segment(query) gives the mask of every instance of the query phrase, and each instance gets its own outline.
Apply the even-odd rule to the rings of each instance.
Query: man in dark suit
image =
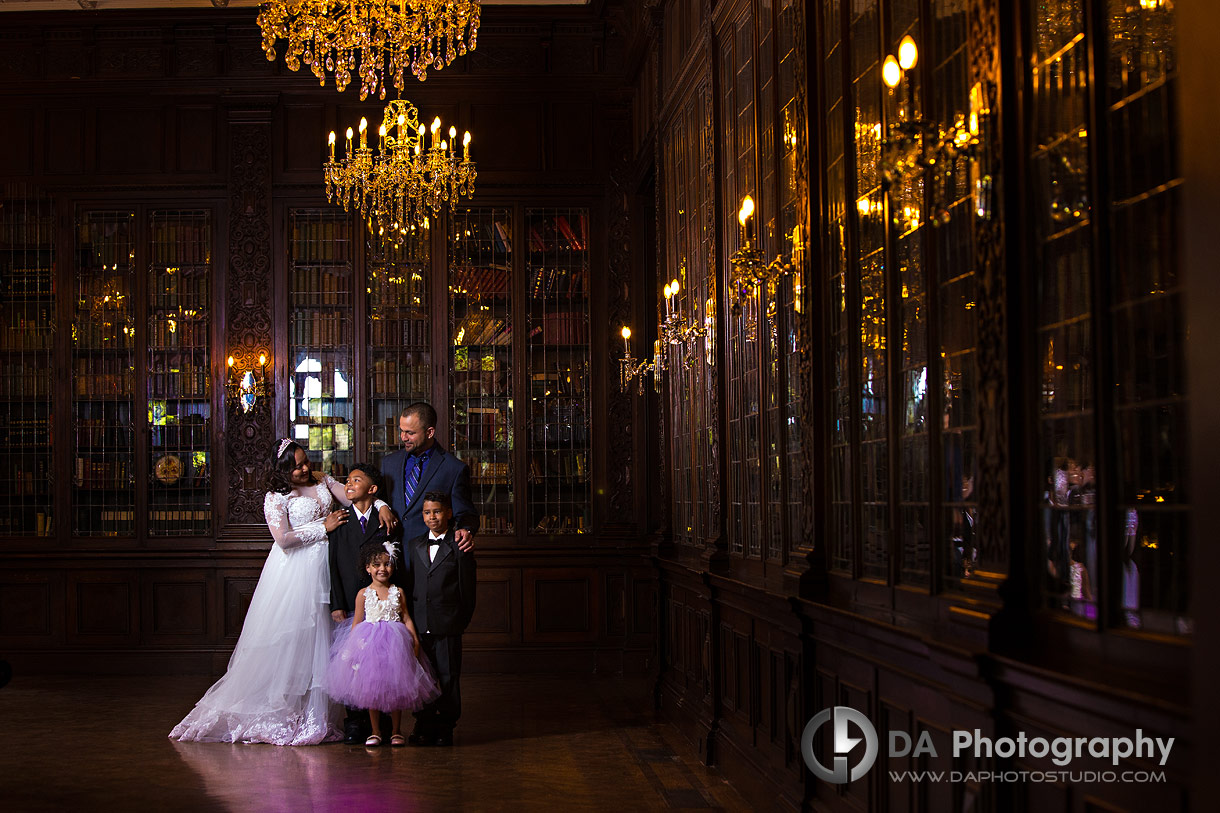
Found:
[[[476,568],[473,552],[464,552],[456,545],[449,495],[443,492],[427,492],[422,499],[422,520],[429,531],[409,541],[405,547],[406,554],[412,561],[410,608],[422,649],[429,661],[440,686],[441,694],[437,700],[415,713],[415,729],[408,739],[412,744],[445,746],[452,745],[453,731],[461,713],[460,678],[462,655],[462,634],[470,622],[475,608]]]
[[[346,512],[346,518],[339,526],[329,531],[330,603],[334,622],[350,621],[362,590],[371,583],[371,578],[361,561],[360,549],[364,544],[372,542],[384,545],[388,538],[385,527],[381,524],[373,503],[381,491],[381,476],[378,470],[367,464],[356,464],[350,468],[345,487],[346,496],[353,502]],[[348,708],[344,728],[345,742],[351,744],[363,741],[370,726],[368,716],[363,710]],[[399,554],[395,575],[406,570],[401,565],[403,557]],[[404,592],[408,592],[406,585],[395,579]]]
[[[403,540],[411,540],[428,532],[422,518],[422,500],[425,492],[438,491],[448,494],[452,505],[455,542],[462,551],[470,551],[473,547],[473,535],[478,526],[479,517],[470,497],[470,469],[465,462],[447,453],[435,439],[437,413],[430,404],[418,402],[405,408],[399,418],[400,438],[403,448],[383,458],[380,468],[386,489],[381,493],[401,519]],[[412,567],[408,557],[405,567]]]

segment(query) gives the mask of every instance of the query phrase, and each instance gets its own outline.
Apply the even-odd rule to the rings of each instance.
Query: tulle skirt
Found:
[[[333,627],[330,619],[328,549],[325,541],[287,551],[273,545],[263,568],[226,674],[208,690],[192,711],[174,728],[169,737],[186,741],[213,742],[261,742],[279,745],[309,745],[343,737],[339,725],[343,710],[331,702],[324,687]]]
[[[337,635],[327,674],[327,687],[332,698],[350,707],[385,711],[416,710],[439,697],[440,690],[427,663],[416,658],[412,636],[403,623],[384,621],[360,623],[345,634]]]

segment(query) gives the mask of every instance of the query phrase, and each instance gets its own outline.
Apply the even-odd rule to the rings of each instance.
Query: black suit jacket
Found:
[[[416,537],[407,545],[408,555],[412,558],[410,601],[412,617],[419,633],[429,632],[435,635],[461,635],[471,620],[475,607],[476,579],[476,564],[473,552],[462,552],[454,541],[454,530],[450,529],[441,543],[434,559],[430,563],[428,553],[429,537],[427,533]]]
[[[361,590],[372,582],[368,574],[361,564],[359,552],[362,545],[370,540],[384,543],[387,537],[385,529],[380,523],[377,510],[373,508],[365,530],[361,530],[356,510],[349,507],[349,516],[345,523],[329,533],[330,599],[331,610],[344,610],[349,616],[353,615],[356,600]],[[399,573],[402,563],[401,556],[395,563],[395,575]]]
[[[453,518],[452,527],[476,532],[479,522],[478,513],[470,497],[470,467],[462,460],[448,453],[438,444],[434,442],[431,457],[409,505],[405,504],[404,481],[404,468],[407,458],[405,450],[400,449],[382,459],[381,470],[385,483],[385,490],[381,493],[401,519],[403,540],[413,540],[420,535],[427,535],[428,530],[422,519],[423,494],[430,491],[441,491],[449,494],[452,502]]]

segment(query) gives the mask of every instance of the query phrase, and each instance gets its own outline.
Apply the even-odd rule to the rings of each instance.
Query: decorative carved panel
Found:
[[[271,126],[269,122],[232,122],[230,126],[230,190],[229,251],[226,314],[226,352],[234,357],[237,369],[253,369],[261,353],[272,357],[272,277],[270,188],[271,178],[270,155]],[[228,524],[263,524],[263,501],[274,450],[275,431],[269,405],[272,398],[261,398],[248,414],[227,407],[225,415],[225,434],[229,491]]]
[[[608,123],[607,142],[610,148],[608,191],[606,201],[608,243],[607,248],[607,323],[612,326],[633,324],[632,313],[631,271],[632,265],[629,200],[631,196],[629,181],[631,142],[630,122],[625,118],[614,118]],[[621,391],[618,386],[608,386],[607,425],[620,428],[614,441],[607,444],[607,483],[609,498],[607,524],[613,524],[634,516],[634,492],[632,475],[634,439],[633,401],[634,390]],[[609,378],[613,381],[618,370],[612,366]]]
[[[151,632],[156,635],[204,635],[207,630],[207,583],[202,581],[192,582],[156,582],[151,585]]]
[[[0,582],[0,635],[11,636],[50,635],[50,586],[46,583],[16,582]]]

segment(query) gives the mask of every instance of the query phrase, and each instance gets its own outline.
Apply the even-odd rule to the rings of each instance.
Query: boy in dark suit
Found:
[[[461,636],[471,620],[475,606],[476,568],[473,552],[461,550],[455,542],[452,504],[446,492],[428,492],[422,498],[422,518],[429,531],[411,540],[406,547],[406,555],[412,558],[410,598],[411,613],[420,635],[421,646],[433,669],[443,694],[436,701],[415,713],[415,728],[409,739],[412,744],[445,746],[452,745],[453,730],[461,714],[460,679],[462,652]]]
[[[337,623],[351,620],[360,591],[371,583],[368,573],[361,565],[360,549],[365,543],[376,542],[384,545],[388,538],[385,528],[381,525],[374,503],[382,487],[381,471],[367,464],[356,464],[350,469],[345,488],[346,495],[352,502],[345,520],[334,530],[328,528],[330,580],[330,602],[332,619]],[[350,744],[362,742],[370,725],[367,715],[363,710],[348,708],[344,726],[345,742]]]

